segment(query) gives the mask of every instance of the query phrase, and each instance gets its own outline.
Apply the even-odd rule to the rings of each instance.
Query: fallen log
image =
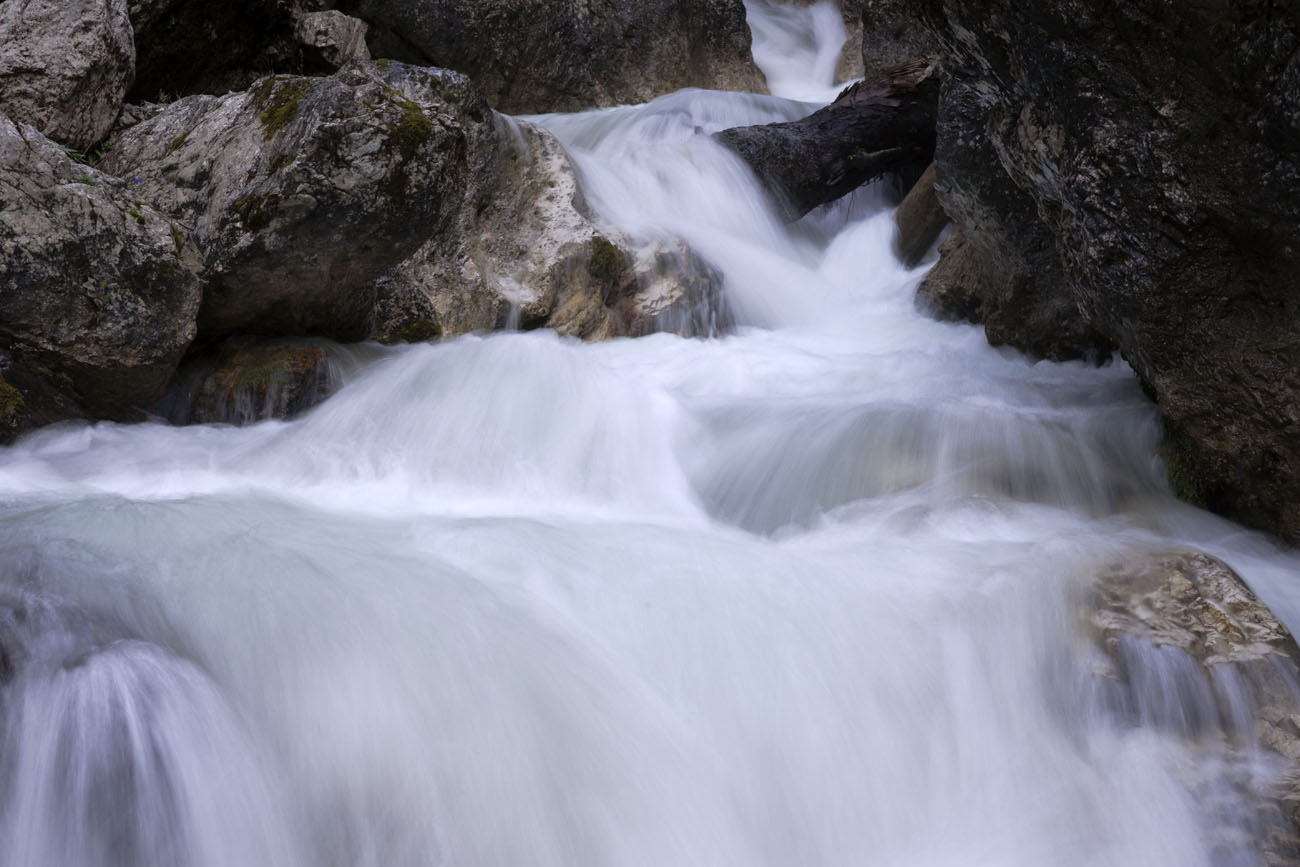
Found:
[[[939,91],[943,73],[936,61],[928,59],[910,62],[884,70],[875,78],[849,86],[833,103],[799,121],[733,128],[717,133],[715,137],[749,164],[779,204],[788,220],[796,220],[817,206],[836,200],[867,182],[891,173],[906,177],[905,189],[922,174],[934,156]]]

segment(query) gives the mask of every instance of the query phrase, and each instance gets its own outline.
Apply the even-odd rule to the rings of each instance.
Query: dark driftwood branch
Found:
[[[878,77],[850,86],[830,105],[799,121],[728,129],[717,134],[717,139],[747,161],[793,221],[819,205],[835,200],[871,180],[894,172],[916,179],[933,159],[937,110],[942,71],[935,61],[922,59],[882,71]]]

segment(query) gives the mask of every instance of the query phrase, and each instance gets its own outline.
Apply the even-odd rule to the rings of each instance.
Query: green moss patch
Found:
[[[309,79],[299,79],[281,80],[273,75],[264,80],[253,93],[253,102],[258,111],[263,127],[265,140],[270,140],[296,118],[301,101],[312,89],[314,83]]]
[[[397,147],[405,160],[409,160],[430,137],[433,131],[433,123],[420,107],[409,99],[396,95],[395,102],[401,110],[401,117],[388,127],[388,141]]]
[[[254,232],[266,227],[270,221],[270,212],[267,206],[267,197],[254,194],[242,198],[236,201],[234,208],[240,219],[246,231]]]

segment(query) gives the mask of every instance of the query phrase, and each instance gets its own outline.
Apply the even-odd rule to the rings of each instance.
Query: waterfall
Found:
[[[371,351],[333,398],[299,420],[242,427],[102,424],[45,429],[0,452],[0,857],[6,867],[573,865],[1145,865],[1257,864],[1249,845],[1224,856],[1185,771],[1226,762],[1169,720],[1210,716],[1203,687],[1152,648],[1128,647],[1154,674],[1124,707],[1098,684],[1096,652],[1079,626],[1081,601],[1096,570],[1139,550],[1194,547],[1227,560],[1288,623],[1300,625],[1296,556],[1172,497],[1156,456],[1160,422],[1127,366],[1038,363],[988,346],[979,327],[930,321],[912,306],[918,279],[891,254],[892,214],[884,194],[871,187],[786,226],[745,167],[709,137],[727,126],[800,118],[830,96],[842,29],[829,2],[797,10],[755,0],[747,5],[775,96],[685,90],[643,105],[533,118],[560,137],[581,173],[592,209],[633,236],[681,238],[722,273],[736,328],[707,341],[662,334],[590,345],[544,333],[505,333]],[[1246,823],[1254,803],[1224,784],[1215,808]],[[1277,773],[1262,757],[1249,773]]]

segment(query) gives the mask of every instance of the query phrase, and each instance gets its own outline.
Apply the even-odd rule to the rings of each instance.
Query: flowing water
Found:
[[[831,92],[835,31],[825,2],[799,14],[753,0],[749,8],[777,97],[683,91],[643,106],[541,118],[570,148],[597,210],[632,233],[680,235],[722,271],[738,328],[712,340],[659,335],[590,346],[544,333],[497,335],[370,352],[338,395],[300,420],[241,428],[99,425],[44,431],[0,453],[0,857],[6,867],[541,865],[1192,865],[1226,862],[1180,769],[1214,760],[1152,714],[1118,715],[1097,696],[1094,652],[1079,626],[1079,590],[1099,566],[1145,549],[1192,546],[1223,556],[1293,625],[1300,621],[1294,556],[1171,498],[1156,457],[1159,421],[1125,365],[1038,364],[988,347],[979,328],[932,322],[912,309],[917,279],[892,256],[889,205],[872,188],[786,227],[740,164],[707,138],[723,127],[800,117]],[[1156,677],[1151,705],[1168,717],[1193,700]],[[1248,844],[1228,860],[1256,863]]]

